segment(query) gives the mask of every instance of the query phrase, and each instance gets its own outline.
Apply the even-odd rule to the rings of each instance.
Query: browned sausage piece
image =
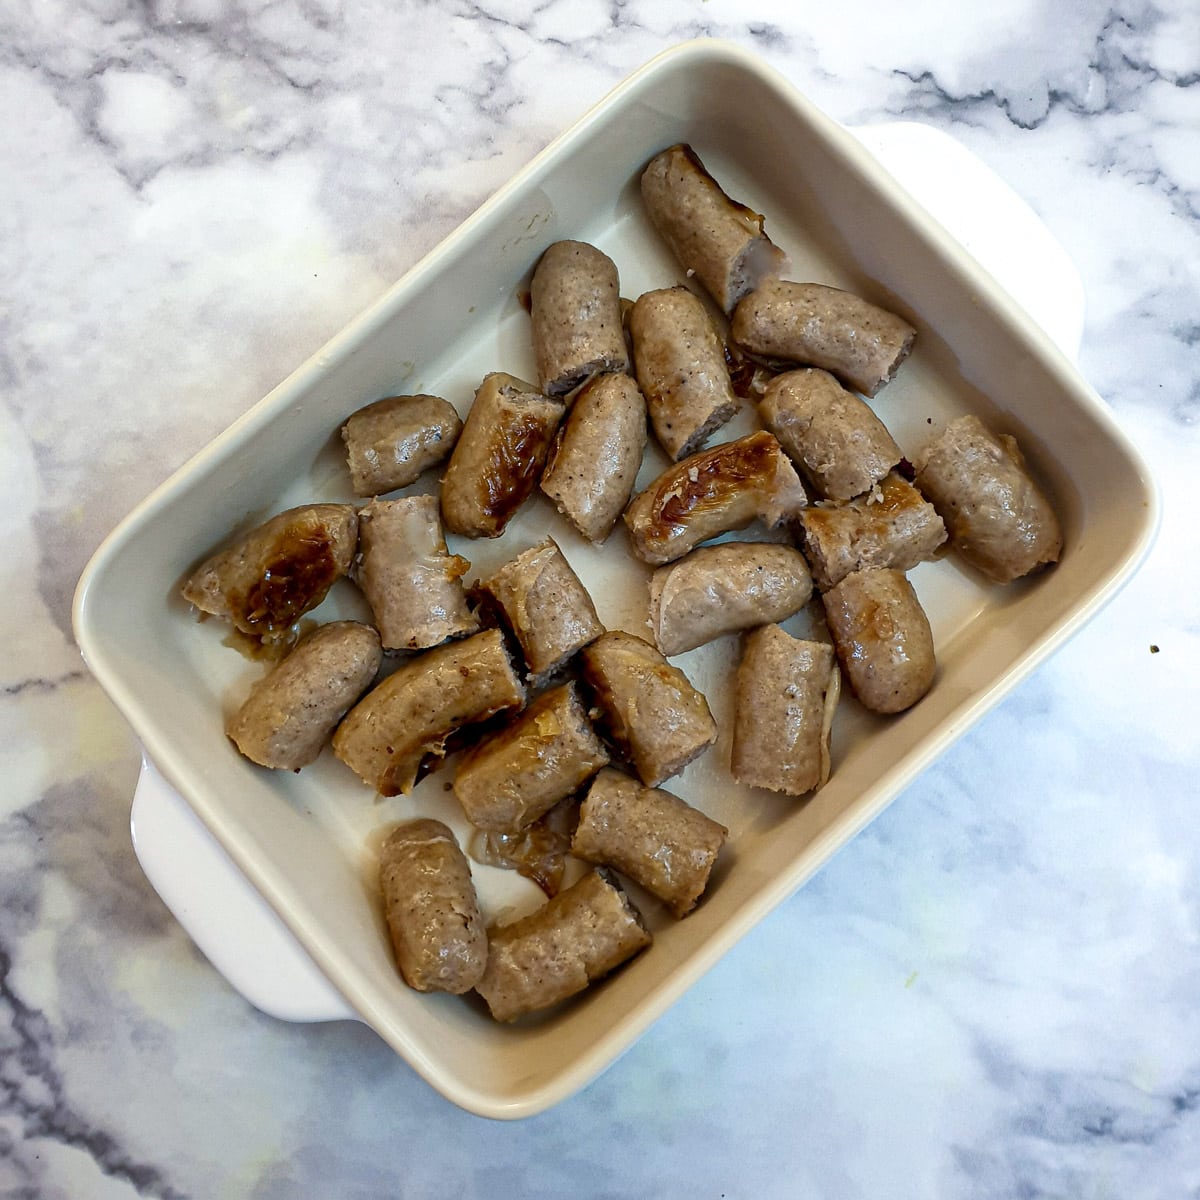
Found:
[[[437,396],[419,394],[385,398],[359,409],[348,418],[341,431],[354,491],[357,496],[373,496],[411,485],[426,470],[440,463],[450,454],[462,428],[462,422],[452,405]]]
[[[793,638],[773,623],[746,634],[743,655],[736,677],[735,716],[730,769],[735,780],[745,784],[797,796],[822,787],[830,775],[830,729],[840,693],[840,677],[832,644]]]
[[[373,681],[381,663],[380,639],[374,628],[345,620],[322,625],[302,639],[270,673],[256,683],[247,699],[226,725],[226,732],[242,754],[260,765],[271,768],[297,770],[315,760],[341,718]]]
[[[421,819],[400,826],[387,838],[380,856],[380,880],[387,924],[396,960],[404,981],[417,991],[462,994],[474,988],[483,976],[488,956],[487,932],[479,909],[469,864],[450,829],[439,820]]]
[[[727,633],[785,619],[803,608],[812,595],[812,580],[805,557],[794,547],[769,543],[731,542],[695,550],[676,562],[656,569],[650,580],[650,622],[659,650],[668,657],[678,655]]]
[[[802,369],[779,375],[768,385],[758,413],[807,480],[826,498],[846,501],[869,490],[902,459],[902,452],[878,417],[860,397],[844,389],[830,373],[817,369]]]
[[[732,316],[731,336],[744,350],[763,358],[810,365],[832,372],[847,386],[872,398],[893,376],[910,351],[916,332],[904,319],[849,292],[819,284],[792,282],[772,279],[744,298]]]
[[[717,728],[704,696],[692,686],[682,671],[668,663],[655,647],[631,634],[612,630],[583,651],[583,675],[604,712],[606,733],[647,786],[656,786],[676,774],[716,740]]]
[[[763,217],[727,196],[689,145],[679,144],[662,151],[648,164],[641,178],[642,196],[652,222],[684,269],[694,272],[725,313],[731,312],[742,296],[785,267],[785,255],[766,236]]]
[[[564,407],[561,401],[544,397],[536,387],[505,373],[491,373],[481,383],[442,482],[441,498],[443,519],[447,530],[466,537],[497,537],[535,489]]]
[[[287,510],[256,527],[202,564],[182,587],[183,597],[202,611],[230,620],[240,632],[267,640],[287,635],[290,625],[322,601],[332,584],[349,571],[357,539],[357,514],[350,504],[311,504]]]
[[[550,246],[541,257],[532,277],[530,293],[532,332],[542,392],[551,397],[569,393],[592,376],[604,372],[627,372],[630,366],[622,322],[617,268],[609,257],[591,244],[574,241],[560,241]]]
[[[604,632],[589,594],[554,540],[548,538],[502,566],[490,578],[478,584],[478,591],[492,598],[499,606],[506,622],[519,642],[532,678],[542,680],[552,675],[572,655]]]
[[[855,695],[866,708],[879,713],[895,713],[910,707],[925,695],[933,683],[936,668],[933,641],[928,619],[904,573],[889,569],[867,569],[847,574],[840,583],[822,595],[828,624],[841,662]]]
[[[698,544],[723,533],[745,527],[757,517],[770,527],[794,518],[807,501],[804,489],[791,463],[773,434],[761,431],[690,456],[666,470],[632,501],[624,516],[633,553],[644,562],[657,566],[678,559]]]
[[[594,780],[581,806],[579,822],[571,846],[572,853],[587,861],[616,869],[662,900],[677,919],[692,911],[704,889],[729,830],[674,795],[658,789],[645,787],[618,771],[606,767]]]
[[[1016,441],[1008,435],[993,435],[976,416],[969,415],[952,422],[918,460],[917,485],[933,504],[948,527],[951,543],[969,563],[997,582],[1010,582],[1060,558],[1062,546],[1061,526],[1050,503],[1029,474]]]
[[[640,468],[647,437],[645,401],[634,380],[625,374],[607,374],[595,377],[575,395],[570,413],[558,432],[540,486],[562,514],[588,541],[604,542],[629,500]]]
[[[732,388],[723,346],[703,302],[683,286],[644,293],[632,307],[630,323],[637,377],[657,440],[673,461],[692,453],[735,414],[739,404]]]
[[[479,622],[468,606],[461,579],[471,564],[459,556],[449,554],[442,531],[436,496],[424,495],[372,501],[359,512],[359,553],[353,576],[369,602],[385,649],[423,649],[477,630]]]
[[[587,873],[537,911],[509,925],[490,929],[487,967],[477,989],[497,1021],[507,1022],[558,1003],[584,990],[593,981],[604,976],[650,944],[653,938],[642,922],[641,916],[610,873],[602,870]]]
[[[896,473],[890,473],[871,491],[847,503],[823,503],[807,508],[799,517],[805,535],[804,550],[818,587],[823,591],[833,587],[850,572],[866,568],[888,567],[903,571],[931,558],[947,537],[942,519],[916,488]]]
[[[460,761],[452,787],[468,818],[476,828],[492,831],[516,832],[542,816],[561,800],[574,792],[610,759],[590,724],[574,683],[558,687],[540,696],[510,725],[467,751]]]
[[[493,629],[426,651],[403,664],[362,699],[345,718],[332,738],[335,755],[384,796],[411,793],[426,759],[441,760],[447,740],[460,727],[486,719],[505,710],[519,708],[525,699],[522,685],[511,665],[500,630]]]

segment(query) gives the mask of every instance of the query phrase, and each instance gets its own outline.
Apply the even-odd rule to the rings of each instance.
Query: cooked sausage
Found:
[[[850,572],[867,568],[888,567],[903,571],[929,559],[946,540],[946,529],[940,516],[916,488],[894,472],[884,477],[877,488],[847,503],[822,503],[805,509],[799,519],[804,532],[804,551],[818,587],[824,591],[834,586]]]
[[[698,278],[724,312],[730,313],[742,297],[785,266],[785,255],[765,234],[763,216],[728,197],[689,145],[678,144],[663,151],[650,162],[641,176],[641,192],[650,219],[683,267]]]
[[[666,470],[631,502],[624,515],[633,553],[644,562],[658,566],[681,557],[698,544],[723,533],[745,527],[757,517],[770,527],[794,518],[807,501],[804,489],[791,463],[773,434],[761,431],[690,456]]]
[[[445,755],[446,741],[455,730],[522,705],[525,693],[506,652],[502,632],[494,628],[427,651],[404,663],[363,698],[347,715],[333,737],[335,755],[384,796],[411,793],[427,759],[437,762]]]
[[[462,577],[470,568],[468,560],[448,553],[439,518],[437,497],[424,495],[371,501],[359,512],[359,550],[353,575],[371,607],[384,649],[423,649],[478,629],[478,620],[468,607]]]
[[[604,976],[650,944],[653,939],[636,909],[610,872],[590,871],[538,910],[511,924],[489,930],[488,966],[476,988],[497,1021],[507,1022],[557,1003],[584,990],[593,981]]]
[[[440,397],[419,394],[384,398],[359,409],[348,418],[341,430],[354,492],[363,497],[378,495],[410,485],[426,470],[440,463],[450,454],[462,428],[462,422],[452,405]]]
[[[800,610],[812,596],[812,578],[803,554],[791,546],[768,543],[731,542],[697,549],[676,562],[656,569],[650,580],[650,622],[658,649],[667,657],[678,655],[727,633],[785,619]]]
[[[732,316],[731,335],[742,348],[756,356],[822,368],[836,375],[845,385],[871,398],[890,380],[911,349],[916,330],[902,318],[849,292],[815,283],[801,283],[771,279],[743,298]]]
[[[682,671],[668,663],[654,646],[627,632],[611,631],[583,650],[583,676],[603,710],[605,731],[622,755],[630,761],[645,785],[654,787],[676,774],[716,740],[717,729],[705,697],[693,687]]]
[[[532,277],[530,293],[532,332],[541,389],[548,397],[567,394],[594,375],[606,372],[627,372],[630,366],[622,322],[617,268],[609,257],[594,246],[579,241],[562,241],[552,244],[541,257]]]
[[[730,773],[740,783],[798,796],[823,786],[830,774],[830,731],[840,692],[840,677],[832,644],[794,638],[773,623],[754,630],[745,636],[743,654],[736,676],[735,711]]]
[[[868,491],[902,459],[902,452],[880,420],[861,398],[843,388],[829,372],[817,369],[800,369],[777,376],[767,387],[758,412],[765,426],[772,431],[805,478],[824,496],[837,500],[847,500]]]
[[[607,752],[593,730],[573,682],[544,693],[507,727],[479,743],[462,756],[452,786],[470,822],[479,829],[512,833],[529,825],[578,788],[610,760]]]
[[[709,876],[729,830],[674,795],[655,788],[645,787],[621,772],[607,767],[596,776],[584,800],[571,848],[574,855],[594,864],[613,867],[664,902],[677,919],[690,912],[707,886]]]
[[[595,377],[576,394],[571,410],[556,436],[540,486],[562,514],[588,541],[604,542],[631,497],[647,440],[645,401],[634,380],[627,375],[611,373]]]
[[[933,641],[928,619],[909,581],[901,571],[889,569],[868,569],[850,573],[822,596],[828,623],[840,661],[854,693],[865,707],[879,713],[895,713],[910,707],[927,693],[933,682],[936,668]]]
[[[442,482],[441,498],[443,519],[447,530],[466,537],[497,537],[536,487],[558,424],[565,410],[561,401],[544,397],[535,386],[500,372],[488,374],[478,389]]]
[[[284,636],[301,615],[320,604],[334,582],[349,571],[356,543],[357,517],[353,506],[342,504],[311,504],[287,510],[248,532],[203,563],[181,588],[184,598],[204,612],[230,620],[240,632],[266,640]]]
[[[373,681],[381,663],[380,639],[374,628],[354,622],[344,621],[324,624],[303,638],[271,672],[255,684],[248,698],[226,724],[226,732],[242,754],[261,766],[295,771],[315,760],[341,718]]]
[[[488,941],[468,863],[451,830],[439,820],[419,819],[400,826],[386,840],[380,857],[380,880],[386,920],[398,968],[407,985],[421,992],[441,991],[460,995],[477,986],[487,965]]]
[[[638,382],[646,399],[647,409],[656,438],[673,461],[699,450],[708,436],[727,422],[737,412],[738,402],[732,388],[722,342],[702,301],[685,287],[679,286],[642,294],[633,306],[629,322]]]
[[[589,594],[554,540],[548,538],[501,566],[490,578],[478,584],[477,591],[494,600],[521,647],[532,679],[543,680],[552,675],[575,653],[604,632]]]
[[[996,582],[1010,582],[1044,565],[1057,562],[1062,550],[1062,531],[1051,504],[1029,474],[1016,441],[1011,436],[992,434],[976,416],[969,415],[952,422],[918,460],[917,485],[933,504],[948,527],[950,542],[966,560]]]

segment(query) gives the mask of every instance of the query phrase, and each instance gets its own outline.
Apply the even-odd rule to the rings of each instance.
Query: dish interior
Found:
[[[102,548],[81,586],[76,625],[87,659],[162,769],[368,1023],[451,1100],[489,1116],[524,1116],[560,1099],[608,1064],[734,941],[814,872],[970,723],[1091,614],[1133,569],[1153,530],[1153,496],[1140,465],[1092,392],[999,291],[879,172],[853,140],[751,59],[726,47],[701,43],[655,61],[563,137],[369,311],[160,489]],[[338,430],[348,413],[381,396],[422,391],[443,395],[465,413],[479,380],[492,369],[535,378],[523,291],[540,252],[561,237],[593,241],[617,262],[624,296],[682,281],[682,274],[643,216],[636,180],[651,154],[677,141],[689,141],[730,194],[766,214],[768,232],[791,256],[790,276],[848,287],[907,316],[919,329],[916,351],[873,405],[909,457],[950,418],[971,410],[1016,436],[1062,517],[1067,551],[1058,567],[1035,579],[999,589],[949,557],[910,574],[934,629],[940,668],[932,693],[899,718],[872,718],[845,694],[835,728],[833,776],[817,796],[798,800],[740,787],[728,779],[731,683],[738,647],[732,637],[675,659],[708,698],[722,730],[718,745],[666,786],[729,827],[730,837],[702,906],[682,923],[631,887],[657,938],[654,946],[604,984],[552,1015],[514,1027],[498,1026],[473,999],[419,995],[405,988],[393,966],[376,893],[375,852],[384,829],[413,814],[438,816],[466,839],[465,821],[448,787],[453,764],[427,777],[412,796],[380,800],[328,752],[300,774],[262,771],[237,755],[222,726],[264,668],[230,648],[222,621],[198,621],[178,594],[179,584],[211,550],[283,508],[314,500],[352,500]],[[589,589],[606,626],[645,634],[647,569],[631,559],[621,527],[599,549],[583,542],[540,494],[495,542],[448,541],[480,577],[547,534],[555,537]],[[477,865],[474,870],[486,916],[522,912],[541,902],[537,888],[512,873]],[[367,616],[354,587],[342,581],[312,617]],[[667,464],[651,446],[638,481],[641,487]],[[718,441],[756,428],[749,404]],[[737,538],[770,536],[753,526]]]

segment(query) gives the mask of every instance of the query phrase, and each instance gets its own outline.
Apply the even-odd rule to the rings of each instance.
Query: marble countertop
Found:
[[[1106,6],[1003,0],[989,6],[693,2],[271,3],[0,1],[0,90],[8,116],[0,150],[0,473],[4,624],[0,647],[0,1192],[10,1197],[359,1196],[1186,1196],[1200,1188],[1200,739],[1195,715],[1200,643],[1192,470],[1200,456],[1200,10],[1186,0]],[[90,553],[126,511],[356,314],[620,78],[671,43],[709,34],[753,48],[839,121],[921,120],[957,137],[1027,199],[1078,264],[1089,303],[1080,366],[1151,464],[1165,501],[1161,535],[1142,571],[1099,617],[968,734],[823,871],[736,948],[607,1073],[573,1099],[525,1123],[495,1124],[454,1109],[360,1024],[288,1025],[257,1013],[202,958],[143,877],[130,845],[127,815],[140,757],[132,734],[82,665],[69,628],[71,594]]]

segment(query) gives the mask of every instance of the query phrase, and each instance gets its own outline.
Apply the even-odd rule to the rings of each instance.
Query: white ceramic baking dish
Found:
[[[449,1099],[483,1115],[519,1118],[555,1104],[602,1070],[743,934],[816,871],[952,741],[1099,609],[1132,573],[1150,545],[1158,513],[1147,470],[1101,402],[1055,345],[858,143],[752,56],[731,46],[703,41],[675,48],[635,74],[537,158],[375,305],[155,492],[106,540],[81,578],[75,610],[76,633],[90,668],[135,728],[148,753],[357,1014]],[[641,213],[635,177],[654,151],[689,140],[731,193],[767,214],[770,233],[791,255],[793,276],[846,286],[903,312],[919,329],[917,350],[874,405],[910,457],[944,420],[970,410],[1017,436],[1063,517],[1067,552],[1053,571],[1005,589],[990,585],[949,559],[919,567],[911,576],[933,625],[940,663],[935,689],[909,713],[885,721],[844,702],[835,730],[833,778],[817,796],[800,802],[738,787],[728,779],[729,690],[737,643],[729,638],[676,660],[708,696],[724,732],[716,747],[668,786],[728,825],[732,835],[704,904],[684,922],[674,923],[638,894],[657,939],[651,950],[587,995],[525,1026],[499,1027],[472,1000],[412,993],[398,981],[375,891],[373,851],[382,828],[412,813],[435,815],[467,833],[441,771],[409,797],[380,801],[329,754],[300,774],[265,772],[240,759],[222,733],[223,720],[262,670],[226,646],[220,622],[198,623],[178,595],[178,583],[209,550],[280,509],[307,500],[350,500],[336,429],[351,410],[383,395],[419,390],[440,393],[465,409],[478,380],[489,370],[533,373],[527,316],[518,295],[542,249],[563,236],[595,241],[618,262],[626,296],[676,281],[680,274]],[[451,542],[483,574],[550,531],[561,543],[610,627],[644,630],[646,570],[628,558],[620,531],[603,550],[580,543],[547,503],[537,500],[493,543]],[[541,893],[512,873],[476,867],[482,903],[490,916],[534,907]],[[360,599],[349,584],[339,584],[315,616],[363,615]],[[645,482],[664,464],[653,451],[642,469]],[[753,426],[747,412],[728,436]]]

